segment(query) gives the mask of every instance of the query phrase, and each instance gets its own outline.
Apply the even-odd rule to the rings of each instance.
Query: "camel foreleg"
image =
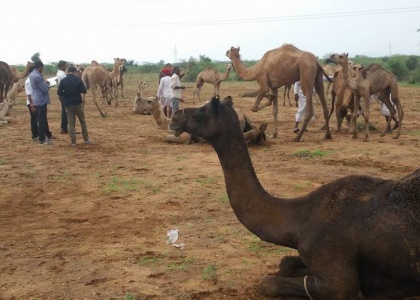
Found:
[[[102,111],[98,103],[97,104],[96,93],[95,88],[92,88],[91,91],[92,91],[93,101],[99,112],[102,117],[106,117],[106,105],[105,108],[105,115]]]
[[[370,99],[370,95],[365,95],[363,96],[365,103],[365,108],[363,116],[364,116],[365,124],[365,135],[364,142],[368,142],[369,140],[369,115]]]
[[[359,110],[355,108],[359,108],[360,104],[360,98],[361,98],[360,94],[355,94],[354,101],[354,107],[352,115],[352,119],[353,133],[352,139],[358,139],[357,124],[357,119]]]
[[[306,98],[306,112],[304,122],[301,129],[298,134],[294,139],[291,140],[294,142],[299,142],[309,123],[314,115],[314,109],[312,97],[311,92],[309,92],[307,97]],[[328,116],[328,110],[327,112],[327,118]]]
[[[277,88],[273,88],[272,91],[273,93],[272,98],[273,108],[272,106],[272,111],[274,122],[274,130],[271,136],[271,138],[277,138],[278,136],[278,90]]]
[[[268,102],[260,107],[259,106],[259,105],[261,101],[269,90],[268,88],[260,88],[257,92],[257,97],[250,111],[257,112],[265,107],[272,105],[273,99],[271,95],[268,96]]]

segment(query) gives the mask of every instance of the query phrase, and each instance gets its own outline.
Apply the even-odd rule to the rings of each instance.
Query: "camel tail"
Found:
[[[322,71],[323,74],[326,79],[331,83],[334,81],[328,76],[328,75],[319,63],[317,63],[318,69],[318,70]]]

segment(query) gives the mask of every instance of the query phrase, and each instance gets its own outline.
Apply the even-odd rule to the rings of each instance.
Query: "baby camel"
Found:
[[[284,299],[327,299],[346,300],[369,299],[401,299],[420,295],[420,169],[398,181],[363,175],[355,175],[344,177],[323,185],[310,193],[293,199],[276,197],[268,193],[262,186],[255,173],[233,104],[232,98],[228,97],[222,102],[215,96],[211,101],[190,115],[186,115],[179,111],[173,117],[169,126],[178,135],[185,132],[204,138],[211,144],[217,153],[224,174],[227,193],[232,208],[240,222],[249,230],[264,241],[299,250],[299,256],[287,256],[281,261],[279,273],[264,278],[260,284],[260,290],[263,294]]]

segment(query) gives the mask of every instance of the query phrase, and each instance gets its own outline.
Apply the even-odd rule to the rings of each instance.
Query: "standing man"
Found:
[[[166,117],[170,118],[171,114],[171,108],[172,110],[171,103],[172,105],[171,96],[171,86],[170,88],[171,80],[171,72],[169,68],[164,68],[162,71],[163,76],[160,80],[160,81],[157,93],[157,97],[159,98],[161,106],[163,110]]]
[[[180,76],[179,76],[181,72],[179,67],[174,67],[173,70],[173,75],[172,75],[170,84],[171,90],[171,91],[172,113],[167,117],[171,118],[175,113],[175,112],[179,110],[179,104],[182,100],[182,90],[185,89],[185,86],[182,86],[180,82]]]
[[[38,123],[39,141],[38,145],[51,145],[52,134],[49,138],[46,135],[48,130],[47,109],[47,105],[50,104],[49,89],[49,82],[45,80],[42,75],[43,68],[44,66],[43,62],[39,60],[34,63],[34,70],[30,73],[29,77],[30,83],[32,90],[32,100],[35,106],[36,110]]]
[[[61,129],[60,133],[63,134],[68,134],[68,123],[67,116],[63,102],[60,97],[59,97],[61,104]],[[58,63],[58,70],[56,74],[57,80],[56,78],[57,84],[58,85],[59,85],[62,79],[66,77],[66,75],[65,71],[67,67],[67,62],[61,59]]]
[[[71,146],[76,146],[75,121],[76,115],[81,125],[82,134],[85,144],[90,144],[85,117],[83,109],[83,103],[81,93],[85,94],[88,91],[80,78],[76,76],[77,69],[73,66],[68,67],[68,75],[62,79],[58,88],[57,93],[65,107],[67,117],[69,124],[68,128],[71,142]]]

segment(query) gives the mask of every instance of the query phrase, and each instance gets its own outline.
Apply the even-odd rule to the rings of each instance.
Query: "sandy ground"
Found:
[[[221,168],[214,150],[207,144],[171,144],[164,141],[165,133],[159,129],[150,115],[134,115],[131,110],[139,76],[132,75],[127,81],[126,96],[127,106],[108,107],[108,118],[100,117],[89,94],[85,110],[92,144],[86,146],[78,134],[78,146],[72,149],[68,136],[59,134],[60,108],[54,87],[51,91],[52,102],[48,109],[50,127],[56,138],[51,146],[39,146],[30,139],[29,117],[24,96],[20,94],[11,113],[12,122],[0,128],[0,175],[1,179],[0,210],[0,299],[266,299],[256,291],[257,284],[264,275],[276,273],[281,256],[296,252],[291,249],[263,242],[248,231],[236,218],[229,204]],[[351,174],[365,174],[390,178],[401,178],[418,168],[420,128],[420,88],[401,87],[400,92],[405,114],[402,135],[397,141],[390,136],[380,137],[380,131],[371,131],[371,142],[363,142],[363,133],[354,141],[349,133],[333,133],[333,139],[324,142],[320,104],[315,106],[317,117],[299,143],[292,143],[295,107],[281,106],[279,137],[262,147],[250,146],[250,154],[258,177],[265,189],[274,195],[288,197],[303,195],[332,180]],[[272,131],[271,107],[256,113],[249,111],[254,98],[241,98],[242,93],[254,91],[257,87],[256,82],[230,83],[226,82],[221,85],[222,96],[232,95],[235,106],[244,110],[258,126],[263,121],[269,122],[268,133]],[[379,104],[371,108],[371,122],[381,131],[386,123],[379,111]],[[167,231],[178,228],[179,236],[176,242],[185,246],[178,248],[167,243]],[[193,83],[186,83],[184,107],[192,106]],[[213,88],[205,84],[201,94],[203,99],[209,100]],[[154,79],[145,93],[152,96],[158,87]],[[333,117],[331,127],[337,126]]]

